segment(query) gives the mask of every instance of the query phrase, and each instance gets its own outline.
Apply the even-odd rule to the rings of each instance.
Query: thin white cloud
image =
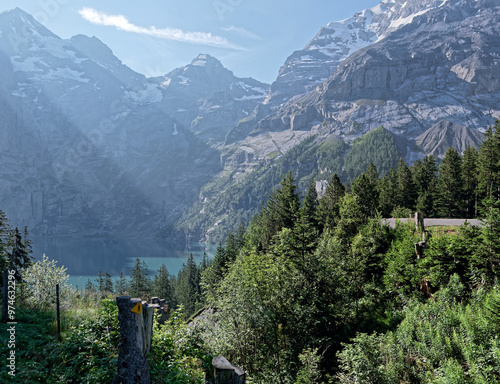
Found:
[[[245,38],[256,40],[264,40],[260,36],[242,27],[230,26],[231,27],[226,27],[220,28],[224,31],[229,32],[233,32]]]
[[[87,21],[94,24],[114,27],[120,30],[154,37],[164,39],[216,47],[243,50],[243,48],[223,37],[203,32],[186,32],[179,29],[171,28],[157,28],[153,26],[146,28],[132,24],[124,15],[109,15],[91,8],[85,7],[80,10],[79,14]]]

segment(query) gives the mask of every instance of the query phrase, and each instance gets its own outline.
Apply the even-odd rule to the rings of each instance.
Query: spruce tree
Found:
[[[379,205],[379,180],[377,171],[373,163],[371,163],[369,169],[355,180],[352,186],[352,193],[358,196],[358,200],[363,214],[367,217],[371,217],[375,216]]]
[[[7,255],[6,250],[5,250],[9,232],[8,220],[4,212],[0,210],[0,272],[4,273],[3,272],[7,267],[9,261]]]
[[[397,205],[396,198],[397,200],[397,174],[395,169],[391,168],[387,174],[380,180],[379,187],[379,209],[383,217],[390,217],[391,213]]]
[[[15,271],[16,281],[21,282],[21,270],[30,266],[33,262],[33,258],[31,255],[32,251],[31,246],[32,242],[28,237],[28,232],[26,226],[24,230],[24,239],[17,227],[9,232],[6,248],[8,253],[8,262],[9,264],[8,268]]]
[[[323,225],[324,229],[334,229],[339,218],[339,205],[341,200],[345,193],[345,188],[336,172],[332,177],[330,182],[326,188],[324,196],[319,200],[318,213],[319,222]]]
[[[221,241],[217,248],[213,259],[211,265],[204,270],[201,275],[201,285],[203,286],[204,292],[208,297],[213,297],[217,288],[223,279],[227,270],[228,262],[228,256],[224,246]]]
[[[119,295],[122,295],[126,293],[128,289],[128,285],[127,280],[122,271],[120,274],[118,280],[116,281],[115,288],[115,293]]]
[[[462,160],[456,149],[450,147],[446,152],[439,170],[438,186],[437,205],[437,211],[441,217],[461,217],[463,213],[463,190],[462,167]]]
[[[134,266],[131,271],[130,278],[129,288],[130,294],[133,297],[141,298],[149,294],[150,288],[150,284],[149,271],[146,263],[137,258]]]
[[[94,280],[96,283],[96,288],[99,293],[103,293],[105,290],[105,276],[103,273],[102,269],[100,269],[97,276],[99,276]]]
[[[177,279],[177,298],[180,304],[184,306],[185,312],[188,316],[192,315],[198,308],[202,302],[199,270],[192,254],[190,254],[187,261],[179,272]]]
[[[161,299],[165,299],[169,305],[172,303],[172,289],[170,279],[170,275],[168,271],[166,265],[162,264],[156,276],[154,277],[153,282],[152,294],[160,298]]]
[[[280,187],[272,193],[268,201],[263,207],[255,223],[259,227],[256,231],[258,235],[259,248],[269,250],[274,240],[274,236],[284,228],[292,229],[299,217],[300,205],[300,200],[296,185],[291,172],[282,177]]]
[[[114,292],[113,291],[114,286],[111,274],[107,271],[106,270],[104,277],[104,290],[106,294],[110,294]]]
[[[294,225],[299,216],[300,200],[295,181],[290,170],[282,179],[280,184],[280,188],[273,192],[267,204],[270,214],[275,225],[276,225],[275,232],[276,233],[283,228],[293,228]]]
[[[482,144],[478,156],[478,187],[480,195],[480,199],[487,198],[492,199],[490,198],[500,199],[499,189],[500,191],[500,121],[496,121],[494,128],[494,130],[489,126],[485,134],[485,140]]]
[[[396,186],[395,195],[395,205],[400,207],[409,209],[414,210],[415,205],[417,196],[413,179],[411,172],[408,166],[401,157],[397,165],[396,174],[397,182]]]
[[[477,217],[478,187],[478,152],[474,147],[468,146],[464,152],[462,164],[462,169],[464,208],[465,217],[470,218]]]
[[[318,219],[317,221],[319,203],[316,188],[316,184],[313,178],[310,182],[306,195],[303,200],[302,205],[300,209],[300,217],[306,222],[314,228],[318,228]]]
[[[85,290],[90,293],[93,292],[95,292],[95,287],[93,283],[92,283],[90,279],[87,279],[87,281],[85,285]]]
[[[348,244],[350,244],[351,239],[357,234],[362,225],[366,224],[368,219],[364,214],[357,195],[346,193],[343,197],[340,203],[340,208],[339,212],[340,216],[339,220],[334,232],[337,237]]]
[[[428,155],[422,160],[417,160],[411,168],[414,184],[417,192],[416,211],[423,212],[426,217],[430,217],[434,216],[434,202],[437,184],[437,162],[433,155]]]
[[[225,245],[225,250],[227,259],[227,263],[230,263],[234,261],[244,245],[245,241],[245,228],[244,224],[240,223],[240,224],[236,230],[229,233],[226,238]]]
[[[319,227],[317,219],[318,199],[314,180],[311,180],[307,193],[302,203],[300,211],[300,216],[292,230],[288,245],[291,251],[291,256],[295,258],[300,257],[302,267],[305,263],[305,258],[315,250],[319,236]]]

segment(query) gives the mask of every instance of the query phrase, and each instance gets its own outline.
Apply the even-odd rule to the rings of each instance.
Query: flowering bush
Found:
[[[22,272],[22,279],[24,283],[24,290],[23,295],[26,302],[30,307],[42,309],[47,308],[55,302],[56,283],[60,285],[60,299],[62,303],[68,300],[72,292],[72,290],[68,282],[69,277],[64,266],[56,267],[57,261],[53,260],[49,260],[44,254],[42,260],[33,264]]]

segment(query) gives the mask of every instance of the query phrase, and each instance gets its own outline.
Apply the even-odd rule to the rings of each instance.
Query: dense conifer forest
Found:
[[[18,373],[12,382],[89,383],[111,382],[116,366],[118,337],[115,296],[123,293],[144,298],[158,296],[169,300],[170,319],[163,325],[156,325],[151,356],[153,383],[202,383],[204,370],[209,369],[212,356],[221,354],[249,373],[249,383],[500,383],[500,121],[485,134],[485,141],[479,149],[468,148],[462,155],[450,147],[441,162],[430,156],[409,165],[401,160],[381,178],[373,162],[351,183],[342,183],[338,174],[333,175],[322,196],[318,196],[314,180],[301,190],[292,171],[284,174],[279,185],[247,225],[243,223],[219,244],[214,258],[197,265],[191,256],[175,277],[163,267],[150,279],[147,265],[137,259],[130,277],[113,277],[100,270],[98,279],[79,292],[65,285],[65,269],[46,258],[33,264],[29,257],[30,239],[9,228],[2,215],[1,265],[19,270],[17,300],[19,332]],[[393,229],[381,217],[406,217],[416,210],[428,217],[481,218],[481,226],[418,228],[412,223],[397,223]],[[64,285],[65,304],[62,342],[56,341],[52,324],[53,312],[49,286],[57,281]],[[423,252],[416,252],[415,244],[425,240]],[[0,352],[3,357],[7,343],[1,336]],[[11,379],[3,366],[0,378]]]

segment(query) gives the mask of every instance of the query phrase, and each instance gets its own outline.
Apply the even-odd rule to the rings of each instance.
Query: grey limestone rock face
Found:
[[[461,154],[468,146],[477,147],[482,143],[483,136],[480,132],[458,124],[454,124],[448,121],[443,120],[434,125],[422,134],[416,138],[416,142],[424,152],[440,158],[444,157],[446,150],[450,147],[456,148]]]
[[[270,158],[277,159],[295,146],[313,135],[319,145],[329,137],[336,136],[349,145],[357,138],[381,126],[397,137],[398,149],[409,163],[430,154],[442,157],[450,145],[462,151],[469,145],[478,145],[483,139],[483,132],[500,117],[500,26],[500,4],[493,0],[385,0],[375,7],[357,13],[351,18],[325,26],[303,49],[295,52],[287,59],[263,104],[259,105],[249,117],[230,131],[226,138],[224,154],[221,158],[224,174],[236,174],[223,187],[238,183],[255,169],[271,169],[273,162]],[[224,217],[214,217],[212,224],[223,222]]]
[[[356,13],[350,18],[340,21],[331,22],[325,27],[321,28],[317,35],[302,49],[295,52],[289,56],[280,70],[277,79],[271,86],[269,97],[266,102],[273,105],[279,104],[297,95],[309,92],[321,83],[330,77],[339,64],[352,54],[361,49],[371,45],[401,27],[411,23],[416,16],[427,12],[443,5],[443,0],[410,0],[406,1],[392,0],[385,0],[376,6]]]
[[[328,78],[311,91],[300,96],[296,96],[256,123],[251,135],[265,134],[269,132],[304,129],[313,130],[315,126],[324,133],[334,133],[344,137],[356,137],[381,126],[399,135],[405,136],[413,148],[409,153],[408,161],[427,153],[423,146],[418,148],[411,144],[420,135],[444,119],[452,124],[467,125],[467,132],[476,132],[465,141],[478,143],[478,131],[483,131],[500,116],[499,102],[500,98],[499,70],[500,66],[500,29],[496,21],[500,15],[500,5],[487,0],[481,1],[464,0],[456,2],[405,2],[401,1],[383,2],[378,7],[387,7],[392,10],[377,22],[378,38],[346,57],[337,65]],[[367,16],[368,10],[360,14]]]
[[[357,13],[348,19],[328,24],[302,49],[291,54],[271,86],[249,79],[238,78],[213,57],[201,53],[190,63],[163,76],[148,79],[127,67],[98,39],[79,35],[67,40],[59,38],[18,8],[0,16],[0,62],[0,140],[1,160],[0,207],[16,226],[28,225],[33,233],[41,235],[79,234],[94,235],[109,234],[171,236],[173,226],[185,210],[199,199],[204,200],[202,187],[220,175],[229,175],[227,184],[241,180],[258,167],[265,167],[307,138],[314,136],[319,144],[328,137],[335,136],[348,143],[381,125],[400,139],[407,161],[413,161],[429,153],[440,156],[450,144],[462,150],[465,145],[479,143],[482,132],[500,116],[500,4],[495,0],[384,0],[379,5]]]

